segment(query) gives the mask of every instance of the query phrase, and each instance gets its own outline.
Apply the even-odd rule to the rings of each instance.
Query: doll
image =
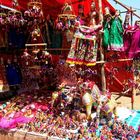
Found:
[[[129,48],[130,50],[132,39],[131,41],[132,35],[131,33],[132,27],[130,24],[130,14],[129,10],[126,14],[124,24],[123,23],[124,31],[123,39],[124,41],[124,48],[123,49],[127,54],[128,56]]]
[[[32,61],[32,56],[28,53],[28,49],[26,48],[24,51],[22,56],[20,57],[24,60],[22,62],[23,64],[21,65],[26,66],[24,65],[28,66],[31,65]]]
[[[109,42],[110,38],[110,34],[111,24],[112,15],[111,17],[110,11],[108,7],[106,7],[105,10],[104,20],[103,25],[103,33],[104,31],[103,38],[103,45],[105,48],[106,50],[109,45],[111,43]]]
[[[136,21],[135,24],[134,28],[131,30],[132,34],[131,40],[132,40],[128,55],[129,59],[130,58],[138,57],[140,53],[140,21]]]
[[[115,14],[111,21],[110,34],[110,47],[108,48],[109,50],[118,51],[122,51],[123,45],[123,30],[122,21],[120,17],[120,13],[117,9],[115,13]]]

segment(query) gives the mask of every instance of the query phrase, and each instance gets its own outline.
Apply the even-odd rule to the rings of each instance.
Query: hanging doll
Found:
[[[124,47],[123,49],[127,54],[131,45],[131,36],[132,36],[130,32],[130,31],[132,27],[130,25],[130,15],[129,10],[126,14],[124,23],[123,28],[124,26],[124,33],[123,37],[124,43]]]
[[[89,14],[87,18],[87,22],[88,22],[92,19],[94,18],[98,24],[98,13],[96,9],[96,6],[94,1],[92,1],[90,6],[90,10]]]
[[[23,67],[26,66],[31,66],[33,63],[32,56],[28,53],[28,49],[26,47],[25,51],[24,51],[22,56],[21,57],[22,61],[22,65]]]
[[[140,52],[140,21],[136,21],[134,28],[134,29],[131,30],[132,34],[132,36],[131,40],[132,40],[129,52],[129,56],[128,54],[129,58],[132,58],[137,57]]]
[[[110,34],[111,22],[112,17],[110,13],[110,11],[108,7],[106,7],[105,10],[104,20],[103,25],[103,32],[104,30],[103,39],[103,45],[105,48],[106,49],[107,49],[110,43],[109,42],[110,38]]]
[[[123,45],[123,32],[122,21],[120,17],[120,14],[118,10],[116,10],[114,17],[111,22],[110,35],[110,48],[107,49],[117,51],[122,51]]]

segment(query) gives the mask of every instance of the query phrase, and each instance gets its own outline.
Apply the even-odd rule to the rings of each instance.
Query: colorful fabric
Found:
[[[138,56],[138,55],[140,52],[140,28],[139,27],[135,27],[135,29],[132,36],[131,41],[132,39],[131,45],[129,51],[128,57],[130,58],[134,58],[134,57]]]
[[[89,33],[83,34],[85,33],[79,31],[75,33],[74,38],[72,41],[70,52],[69,51],[68,57],[66,62],[72,64],[77,64],[81,65],[92,66],[96,64],[97,52],[96,40],[96,36],[90,33],[88,34]]]
[[[123,31],[122,22],[120,18],[114,18],[114,20],[113,18],[111,22],[110,37],[110,48],[109,46],[108,50],[120,51],[124,51],[122,50],[123,48]]]

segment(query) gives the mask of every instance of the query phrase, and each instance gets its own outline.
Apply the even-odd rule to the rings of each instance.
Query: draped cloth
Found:
[[[71,48],[67,58],[66,62],[70,64],[76,64],[90,66],[94,66],[96,64],[97,52],[96,40],[96,36],[92,31],[92,33],[90,32],[85,34],[84,32],[79,30],[80,31],[77,31],[74,35],[74,37],[71,44]]]

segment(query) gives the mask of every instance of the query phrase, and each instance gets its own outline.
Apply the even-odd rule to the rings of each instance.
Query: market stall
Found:
[[[128,109],[124,107],[120,107],[117,103],[117,99],[112,98],[112,94],[119,94],[118,98],[122,96],[126,96],[131,97],[133,109],[134,97],[134,88],[139,89],[138,78],[139,80],[139,68],[134,66],[134,60],[139,62],[140,46],[139,48],[140,36],[140,25],[138,20],[134,26],[130,24],[130,14],[128,9],[124,23],[121,19],[119,11],[114,9],[108,1],[94,0],[96,1],[60,1],[56,0],[55,2],[39,0],[30,0],[29,2],[20,0],[13,1],[2,1],[0,9],[0,83],[0,93],[1,97],[0,108],[0,139],[5,140],[13,140],[20,139],[29,140],[60,139],[95,139],[93,140],[104,139],[110,140],[115,139],[134,139],[139,138],[140,132],[139,111]],[[7,99],[9,93],[13,93],[11,98]],[[134,74],[138,77],[135,79]]]

